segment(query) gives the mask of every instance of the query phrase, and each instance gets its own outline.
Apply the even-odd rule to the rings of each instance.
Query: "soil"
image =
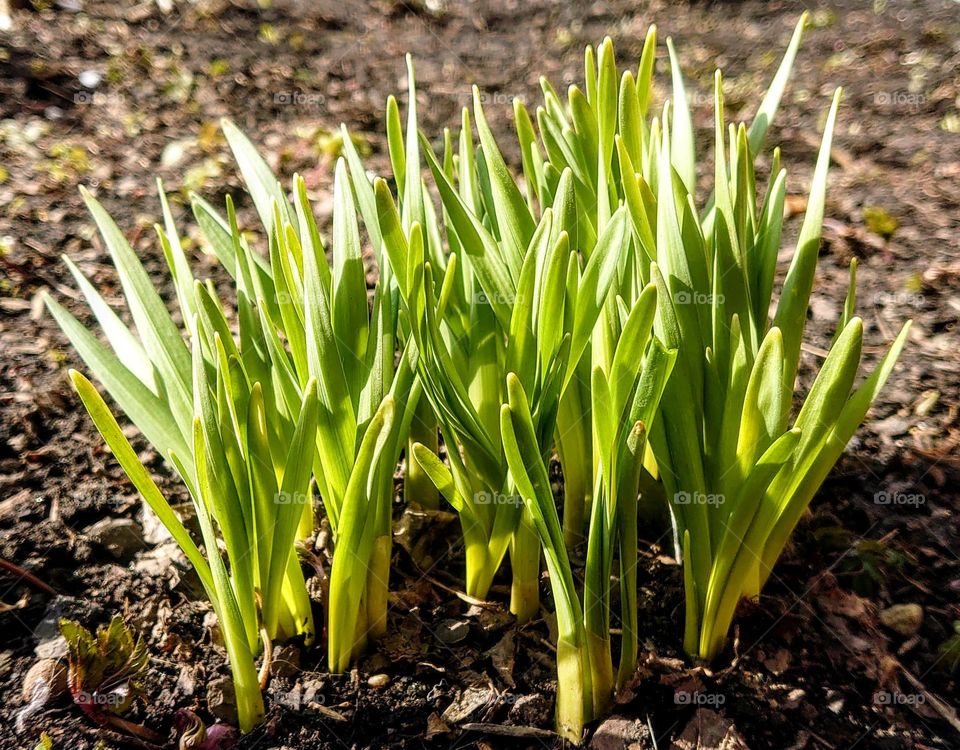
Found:
[[[143,723],[176,748],[175,712],[187,707],[211,724],[206,685],[228,672],[196,583],[181,560],[145,526],[138,499],[96,434],[67,383],[66,368],[79,362],[37,299],[44,288],[81,313],[59,254],[67,253],[109,291],[118,288],[76,186],[91,186],[159,279],[162,259],[150,227],[160,214],[153,179],[162,177],[183,232],[198,239],[184,196],[195,189],[217,205],[228,191],[241,201],[241,222],[254,225],[216,122],[229,115],[255,140],[284,177],[300,171],[327,222],[336,126],[346,122],[377,172],[389,171],[381,123],[388,93],[405,102],[404,53],[416,58],[421,126],[431,134],[456,126],[473,82],[488,94],[487,112],[512,164],[510,100],[517,95],[536,106],[540,74],[562,87],[581,79],[583,46],[611,35],[620,60],[637,59],[648,23],[654,22],[682,48],[700,145],[710,143],[712,120],[709,95],[714,65],[726,72],[728,117],[749,117],[804,6],[813,16],[770,142],[782,144],[792,204],[801,206],[833,86],[845,86],[826,215],[825,238],[800,378],[808,386],[842,305],[850,259],[859,259],[859,303],[871,361],[908,316],[915,321],[908,349],[879,402],[813,503],[761,598],[740,612],[736,640],[711,669],[691,664],[681,654],[682,593],[679,569],[660,530],[645,528],[640,575],[642,666],[609,720],[589,730],[597,748],[960,748],[957,672],[959,645],[943,651],[960,616],[960,464],[958,457],[960,269],[960,11],[950,0],[847,2],[554,2],[543,0],[308,2],[105,2],[36,0],[13,9],[13,30],[0,33],[0,557],[29,571],[40,583],[0,570],[0,748],[33,748],[44,731],[57,749],[143,747],[129,734],[98,727],[64,699],[15,727],[23,678],[41,648],[50,648],[57,616],[73,617],[92,629],[119,611],[148,644],[151,667],[129,720]],[[554,684],[546,582],[544,618],[518,629],[501,607],[473,607],[454,595],[462,584],[454,519],[444,514],[427,520],[399,507],[389,635],[346,676],[325,674],[322,648],[280,650],[268,693],[268,722],[240,741],[240,748],[552,747]],[[924,617],[916,633],[899,635],[880,614],[895,604],[919,604]],[[137,442],[169,497],[187,500],[163,463]],[[109,545],[93,525],[106,517],[117,535]],[[423,559],[415,544],[431,534],[435,559]],[[321,577],[327,563],[319,551],[306,559]],[[198,255],[200,269],[218,279],[218,269]],[[669,80],[662,48],[658,80]],[[493,592],[504,603],[504,579]]]

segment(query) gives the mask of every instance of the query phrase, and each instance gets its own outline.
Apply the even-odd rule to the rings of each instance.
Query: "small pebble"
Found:
[[[377,689],[385,687],[390,684],[390,676],[384,673],[380,673],[371,676],[368,678],[367,683],[370,687]]]
[[[105,518],[84,529],[83,533],[94,543],[104,548],[112,554],[116,559],[121,560],[132,558],[133,554],[144,547],[142,532],[138,524],[131,519],[119,518]]]
[[[92,69],[88,69],[80,72],[78,76],[79,81],[82,86],[89,89],[94,89],[99,85],[102,80],[102,75],[99,71]]]
[[[922,625],[924,612],[920,604],[911,603],[907,604],[897,604],[883,610],[879,613],[879,620],[883,625],[897,633],[906,637],[916,635]]]

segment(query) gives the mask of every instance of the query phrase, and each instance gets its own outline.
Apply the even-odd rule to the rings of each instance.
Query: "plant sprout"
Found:
[[[346,157],[338,160],[335,172],[331,267],[324,256],[325,249],[311,212],[303,179],[295,176],[292,188],[293,206],[287,201],[280,186],[249,140],[228,122],[224,130],[263,223],[271,228],[270,271],[261,282],[265,291],[273,286],[279,314],[276,327],[283,333],[291,353],[290,364],[282,375],[289,388],[312,378],[318,383],[319,417],[314,475],[335,542],[328,607],[328,649],[330,670],[342,673],[369,638],[378,638],[386,632],[387,595],[392,545],[391,508],[394,469],[416,409],[420,389],[414,378],[415,348],[407,347],[396,364],[397,312],[391,270],[381,252],[373,191],[349,137],[343,138]],[[368,304],[357,213],[361,215],[379,263],[379,281]],[[212,245],[227,249],[222,222],[197,198],[193,205]]]
[[[338,165],[335,188],[333,269],[329,268],[301,178],[294,178],[295,210],[267,187],[266,167],[245,138],[229,122],[224,124],[271,240],[270,260],[252,251],[240,233],[230,199],[225,220],[198,196],[193,198],[194,212],[211,248],[234,278],[239,334],[235,341],[213,283],[195,282],[162,193],[165,227],[157,230],[173,280],[184,325],[178,328],[119,229],[93,197],[84,194],[118,269],[137,336],[126,326],[74,264],[65,259],[105,333],[107,347],[52,298],[47,305],[85,362],[143,434],[174,465],[192,495],[208,553],[204,557],[141,465],[102,398],[82,374],[70,373],[83,402],[128,475],[195,566],[221,622],[236,684],[241,725],[245,732],[260,720],[263,711],[253,659],[265,642],[302,635],[309,644],[314,638],[313,614],[293,542],[313,532],[310,474],[314,474],[337,540],[344,535],[351,543],[337,545],[331,575],[328,640],[332,668],[342,671],[367,637],[384,633],[390,557],[390,507],[393,470],[409,417],[405,409],[413,389],[410,357],[403,358],[394,379],[394,312],[389,298],[375,291],[372,314],[368,308],[352,188],[343,162]],[[225,545],[229,569],[213,554],[221,541]]]
[[[71,370],[71,379],[93,421],[128,476],[195,568],[220,621],[235,681],[241,729],[248,730],[262,718],[263,707],[253,658],[268,641],[301,635],[309,644],[314,637],[313,613],[293,543],[308,499],[317,411],[315,381],[284,395],[270,379],[254,375],[279,367],[286,354],[277,349],[264,362],[250,340],[262,341],[268,319],[249,318],[261,331],[242,325],[239,345],[230,333],[224,310],[213,285],[193,281],[164,197],[162,203],[169,231],[157,229],[177,290],[185,331],[177,327],[120,230],[95,199],[84,194],[121,277],[125,302],[138,328],[135,336],[69,258],[65,260],[108,339],[106,346],[54,300],[47,298],[48,307],[78,352],[117,403],[155,448],[172,462],[191,494],[207,554],[200,551],[141,463],[100,394],[85,376]],[[226,550],[229,571],[218,554],[221,542]]]
[[[553,172],[569,167],[578,175],[577,190],[596,211],[579,224],[586,231],[601,225],[617,201],[628,205],[633,237],[642,252],[634,269],[634,290],[653,279],[660,292],[655,330],[668,347],[680,349],[676,372],[665,392],[663,417],[651,435],[654,458],[647,456],[644,471],[660,479],[674,519],[677,544],[683,559],[686,602],[685,650],[708,660],[722,648],[738,601],[758,594],[797,522],[887,378],[906,340],[907,325],[867,381],[854,388],[862,346],[862,322],[854,316],[855,263],[846,304],[831,351],[795,420],[790,417],[806,314],[817,262],[832,134],[840,95],[838,90],[830,109],[800,237],[771,320],[769,316],[781,239],[786,184],[778,150],[774,152],[764,202],[758,200],[754,164],[785,88],[806,20],[805,13],[750,127],[724,124],[721,73],[715,76],[714,192],[700,213],[694,203],[697,158],[691,117],[676,51],[668,39],[674,97],[659,117],[646,122],[655,29],[648,34],[636,80],[629,71],[618,78],[612,45],[607,39],[596,54],[587,49],[587,94],[571,89],[567,113],[545,83],[545,107],[538,112],[542,142]],[[544,191],[549,183],[535,178],[551,171],[538,166],[539,148],[521,134],[532,157],[524,162],[528,181]],[[561,408],[557,444],[586,444],[568,433]],[[564,464],[565,477],[585,464],[580,459]],[[602,330],[595,339],[595,358],[605,345]]]
[[[608,370],[598,366],[592,371],[593,431],[598,445],[603,446],[589,527],[582,607],[569,560],[542,453],[537,453],[530,407],[520,380],[512,372],[508,377],[508,402],[501,408],[501,428],[510,470],[534,520],[545,552],[556,607],[559,636],[557,646],[557,731],[563,736],[578,743],[585,723],[604,714],[612,703],[615,687],[634,674],[637,658],[637,614],[636,591],[637,535],[637,502],[640,470],[648,429],[654,425],[659,403],[677,355],[651,339],[656,305],[656,288],[649,284],[629,313],[621,304],[618,343]],[[610,634],[610,585],[614,555],[618,557],[623,625],[618,676],[615,681]]]
[[[620,212],[596,242],[595,251],[585,265],[569,240],[576,221],[572,174],[561,177],[553,204],[536,221],[505,164],[484,116],[478,91],[474,91],[474,112],[480,144],[474,145],[470,114],[465,109],[456,160],[448,133],[441,165],[426,140],[416,141],[415,110],[408,119],[406,149],[390,146],[395,171],[407,174],[406,197],[398,209],[384,181],[375,186],[381,232],[419,355],[419,377],[444,437],[450,468],[444,467],[434,449],[416,444],[413,456],[460,515],[466,550],[466,594],[483,599],[503,558],[509,549],[513,579],[510,608],[522,621],[538,611],[539,547],[532,521],[513,488],[501,442],[498,412],[506,398],[506,372],[516,372],[531,392],[542,453],[550,453],[559,396],[575,374],[569,363],[580,359],[614,275],[626,234],[626,211]],[[410,182],[411,164],[417,164],[422,147],[443,206],[443,226],[439,225],[418,178]],[[420,209],[408,209],[413,194],[421,201]],[[447,236],[449,252],[441,246],[441,228]],[[403,167],[398,169],[399,153],[406,155]]]
[[[142,699],[144,695],[141,680],[147,675],[149,658],[146,645],[139,636],[135,637],[120,615],[114,615],[109,624],[98,628],[95,635],[75,621],[61,618],[58,626],[66,643],[67,653],[66,685],[73,700],[87,716],[99,725],[124,731],[147,743],[156,744],[163,741],[162,737],[141,724],[123,718],[136,699]]]

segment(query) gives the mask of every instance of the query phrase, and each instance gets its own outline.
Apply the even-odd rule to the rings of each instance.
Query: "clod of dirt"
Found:
[[[313,701],[317,700],[324,701],[323,692],[326,687],[326,681],[321,678],[308,678],[303,680],[302,686],[305,698],[309,701]]]
[[[508,626],[514,619],[513,615],[503,608],[498,606],[496,607],[487,606],[471,605],[466,612],[466,617],[473,619],[482,631],[486,634],[498,632]]]
[[[222,647],[224,644],[222,633],[216,614],[212,611],[204,613],[203,624],[204,629],[209,635],[211,643]]]
[[[699,708],[694,716],[686,726],[681,736],[671,745],[670,750],[749,750],[745,741],[731,721],[713,710],[704,708]]]
[[[393,535],[396,543],[405,550],[422,569],[429,569],[433,563],[432,555],[438,549],[444,549],[443,541],[449,529],[458,520],[455,513],[418,508],[406,508],[396,525]]]
[[[48,638],[43,638],[38,644],[35,649],[36,656],[43,659],[57,659],[65,657],[67,653],[67,647],[66,640],[58,634]]]
[[[118,560],[126,560],[130,558],[138,551],[144,548],[144,542],[140,526],[133,519],[119,518],[105,518],[84,529],[83,533],[92,542],[107,550]]]
[[[299,682],[295,683],[292,688],[288,689],[283,688],[279,683],[271,682],[269,692],[272,702],[278,705],[281,705],[291,710],[299,712],[303,711],[305,704],[303,687]]]
[[[271,676],[275,678],[290,678],[296,675],[300,670],[300,664],[301,654],[300,650],[297,646],[289,644],[284,644],[274,648],[273,658],[270,667]]]
[[[916,635],[922,625],[924,613],[923,609],[919,604],[910,603],[894,605],[879,612],[879,620],[884,626],[905,637]]]
[[[550,701],[542,694],[523,695],[511,706],[508,716],[511,723],[522,726],[538,726],[549,725],[553,707]]]
[[[232,680],[226,677],[222,677],[212,680],[207,686],[207,707],[210,713],[217,718],[229,724],[237,724],[237,713],[235,693]]]
[[[196,689],[196,669],[184,664],[181,668],[176,685],[181,694],[187,697],[193,696]]]
[[[427,721],[427,728],[424,736],[427,740],[439,734],[446,734],[450,732],[450,728],[436,712],[429,714]]]
[[[144,503],[142,503],[136,517],[142,528],[142,535],[144,540],[151,545],[161,545],[168,542],[172,542],[173,538],[169,531],[160,520],[156,513],[152,510]],[[182,517],[184,514],[178,510],[178,514]],[[175,548],[179,550],[179,546],[175,545]],[[188,521],[193,519],[187,518]]]
[[[605,720],[599,726],[591,739],[589,746],[589,750],[646,750],[653,747],[648,726],[641,720],[615,716]]]
[[[176,542],[164,542],[138,556],[133,567],[136,572],[146,576],[167,579],[171,588],[176,587],[180,579],[177,563],[183,556]]]

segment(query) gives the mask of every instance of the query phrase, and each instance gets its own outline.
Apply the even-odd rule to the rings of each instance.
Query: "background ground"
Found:
[[[90,185],[157,273],[161,259],[150,227],[159,215],[153,178],[162,176],[184,233],[197,237],[183,200],[194,189],[216,204],[239,186],[216,122],[229,115],[261,146],[280,175],[301,171],[326,221],[337,125],[345,121],[369,151],[370,168],[387,173],[381,115],[389,92],[404,100],[403,53],[416,56],[422,127],[432,135],[457,125],[472,82],[489,94],[488,114],[505,145],[512,131],[509,102],[517,95],[536,106],[540,74],[561,87],[581,79],[582,46],[612,35],[620,61],[636,60],[649,22],[681,47],[701,144],[709,144],[711,79],[715,65],[725,69],[728,116],[749,117],[803,8],[813,11],[809,29],[771,142],[783,144],[791,194],[801,203],[832,87],[845,86],[831,178],[823,255],[803,365],[806,383],[840,309],[850,258],[860,258],[860,308],[872,357],[908,316],[916,320],[910,344],[880,402],[814,503],[762,599],[740,617],[739,640],[710,672],[690,668],[680,655],[680,571],[651,530],[641,577],[643,664],[635,686],[593,738],[594,746],[782,748],[947,748],[960,746],[950,651],[942,651],[960,617],[958,421],[960,281],[960,6],[947,0],[848,2],[493,2],[274,2],[271,9],[225,0],[164,4],[38,0],[13,12],[14,29],[0,36],[0,556],[21,564],[63,595],[55,599],[9,574],[0,575],[0,748],[33,747],[42,729],[62,748],[129,747],[130,739],[98,730],[64,703],[32,719],[22,734],[14,731],[21,681],[38,647],[50,647],[56,616],[74,616],[92,628],[119,610],[148,640],[152,656],[146,703],[134,715],[172,741],[174,709],[192,706],[207,720],[207,683],[225,670],[189,576],[142,527],[137,501],[79,407],[64,374],[77,360],[35,296],[44,288],[79,310],[58,255],[66,252],[108,289],[116,283],[76,188]],[[286,652],[271,687],[270,722],[241,743],[244,748],[552,746],[553,667],[544,621],[516,631],[500,611],[471,610],[449,592],[460,586],[456,547],[432,562],[403,547],[422,533],[455,539],[441,518],[398,544],[390,636],[351,676],[327,677],[317,650]],[[880,623],[880,613],[894,604],[919,604],[924,613],[919,630],[899,633]],[[509,738],[490,732],[497,726],[518,727]],[[107,530],[90,526],[106,517],[114,520]]]

